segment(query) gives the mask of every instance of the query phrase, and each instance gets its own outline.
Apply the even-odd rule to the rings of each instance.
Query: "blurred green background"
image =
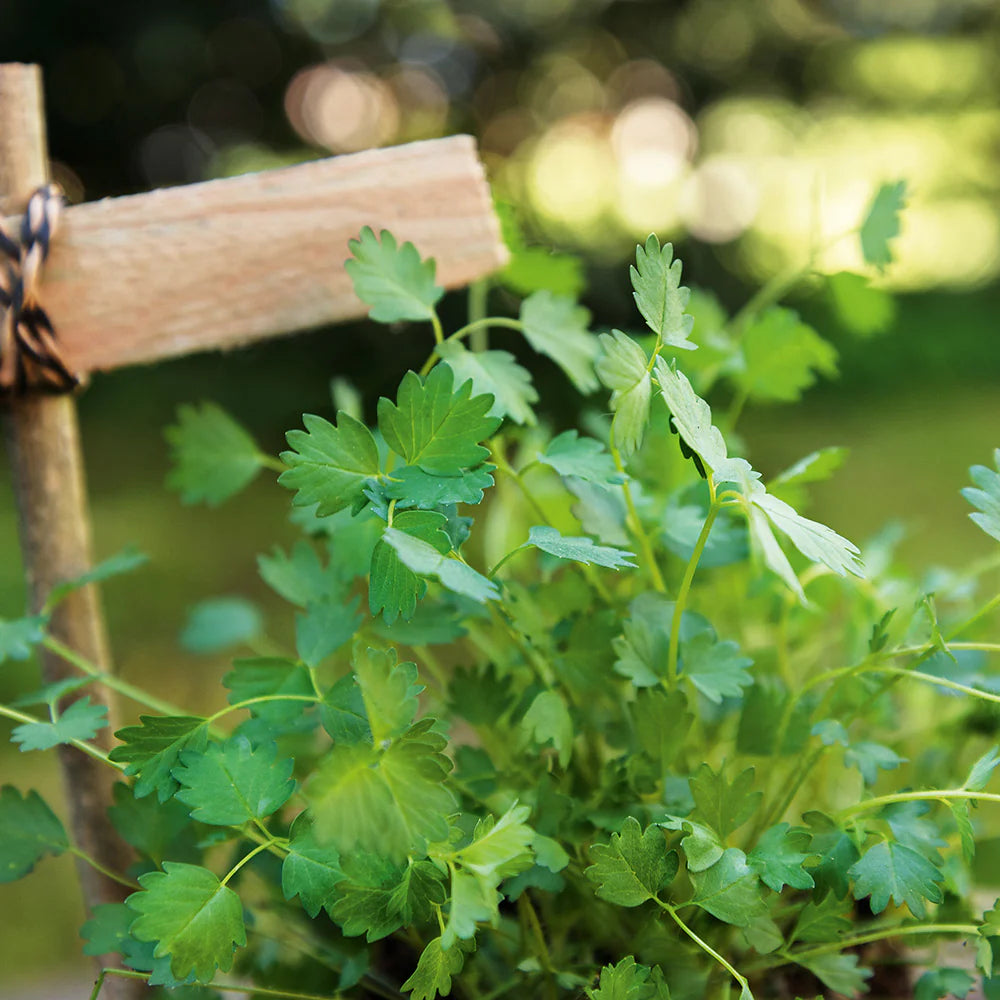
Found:
[[[498,196],[512,205],[530,241],[579,255],[587,281],[583,296],[599,328],[635,326],[625,261],[650,230],[676,245],[689,285],[713,289],[726,309],[735,310],[761,283],[817,254],[816,275],[792,294],[789,302],[839,348],[841,379],[817,387],[800,406],[749,409],[741,426],[759,468],[772,474],[818,446],[847,445],[852,455],[834,481],[816,490],[812,513],[860,543],[892,518],[908,527],[901,553],[918,573],[937,563],[955,567],[986,548],[958,493],[970,464],[987,461],[1000,440],[1000,8],[996,0],[450,0],[101,0],[5,0],[0,6],[0,60],[37,62],[44,68],[52,170],[74,202],[463,131],[476,135]],[[79,401],[99,557],[132,542],[152,556],[148,568],[105,589],[117,669],[182,703],[214,697],[225,659],[193,659],[176,642],[190,605],[205,597],[238,592],[271,607],[256,574],[255,552],[288,539],[286,492],[263,480],[221,512],[183,508],[162,486],[168,462],[161,432],[180,403],[210,398],[224,404],[274,452],[304,410],[329,413],[331,376],[351,378],[369,402],[393,389],[403,368],[427,355],[426,331],[395,334],[357,323],[223,355],[209,355],[97,377]],[[37,995],[85,997],[90,968],[78,956],[79,905],[68,860],[46,861],[28,881],[0,888],[0,997],[30,997],[33,979],[47,978]],[[826,276],[862,267],[855,239],[837,239],[857,225],[877,184],[905,177],[911,194],[893,264],[868,287],[847,292]],[[21,614],[24,596],[8,480],[0,470],[0,616]],[[17,753],[7,743],[0,751],[0,777],[59,797],[51,758]],[[26,663],[0,673],[0,696],[8,700],[32,680],[35,667]],[[556,426],[572,420],[572,404],[537,358],[531,367],[567,406],[547,411]],[[453,294],[444,307],[452,320],[464,315],[464,298]],[[279,635],[291,622],[276,610],[268,622]],[[497,310],[513,304],[499,292],[490,303]]]

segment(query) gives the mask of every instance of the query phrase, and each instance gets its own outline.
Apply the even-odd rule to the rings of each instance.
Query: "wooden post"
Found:
[[[41,299],[56,329],[63,361],[78,375],[241,343],[367,314],[343,268],[348,242],[364,225],[388,229],[437,261],[437,279],[446,287],[462,286],[501,267],[508,259],[473,139],[458,136],[324,160],[262,173],[72,207],[65,211],[45,269]],[[4,417],[31,608],[40,609],[54,584],[76,577],[90,566],[90,532],[75,403],[72,396],[27,396],[11,399]],[[47,180],[47,152],[38,67],[0,64],[0,217],[22,211],[31,192]],[[71,813],[73,841],[112,870],[125,870],[128,858],[107,819],[111,770],[67,746],[60,753]],[[105,669],[109,656],[94,586],[75,591],[57,610],[50,625],[54,636]],[[88,907],[122,898],[120,888],[82,864],[81,878]],[[125,1000],[146,989],[141,981],[108,977],[101,998]],[[43,675],[48,682],[71,672],[58,658],[42,653]]]
[[[4,430],[12,468],[20,538],[31,611],[41,610],[53,585],[83,573],[91,564],[90,526],[75,402],[71,395],[27,396],[11,401],[4,413]],[[25,204],[33,189],[49,180],[40,75],[36,66],[0,64],[0,196],[8,207]],[[130,854],[107,818],[114,772],[67,744],[57,749],[70,811],[69,825],[74,843],[111,870],[126,870]],[[98,665],[108,668],[108,650],[97,590],[91,585],[69,595],[53,614],[50,633]],[[124,899],[122,888],[82,861],[77,866],[87,908]],[[53,682],[73,673],[60,658],[42,650],[41,666],[44,682]],[[120,1000],[140,995],[133,981],[110,976],[105,988],[109,999]],[[100,956],[99,965],[116,965],[119,956]],[[104,729],[98,739],[109,750],[111,729]],[[90,697],[98,702],[105,694],[95,689]]]

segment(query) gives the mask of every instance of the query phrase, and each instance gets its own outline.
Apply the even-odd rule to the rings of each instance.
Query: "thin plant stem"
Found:
[[[110,880],[131,889],[138,890],[142,888],[139,883],[104,866],[90,855],[75,845],[71,845],[67,852],[82,860]]]
[[[481,279],[469,285],[467,305],[468,324],[483,320],[487,315],[487,305],[490,286],[488,279]],[[479,328],[472,335],[470,345],[472,350],[478,352],[486,351],[489,345],[488,328]]]
[[[288,466],[279,459],[265,453],[259,451],[254,454],[258,462],[262,467],[270,469],[279,473],[287,472]]]
[[[339,991],[331,994],[317,994],[282,990],[256,986],[241,986],[233,984],[222,984],[213,982],[210,988],[218,992],[226,992],[254,996],[272,997],[276,1000],[338,1000],[342,995]],[[113,968],[104,968],[101,973],[89,1000],[96,1000],[106,975],[112,975],[127,978],[147,980],[151,974]]]
[[[106,753],[99,748],[85,741],[73,738],[62,742],[66,742],[99,761],[119,771],[124,771],[126,766],[110,760]],[[22,723],[33,724],[44,721],[0,703],[0,716]]]
[[[988,614],[1000,605],[1000,592],[984,605],[971,615],[971,616],[949,630],[944,639],[949,640],[958,635],[981,618]]]
[[[324,699],[319,695],[306,695],[278,694],[276,695],[264,695],[242,700],[219,710],[206,719],[206,723],[210,725],[227,714],[244,709],[256,704],[275,702],[303,702],[313,704],[319,703]]]
[[[697,567],[706,544],[712,527],[722,505],[717,501],[712,503],[687,565],[676,597],[671,625],[668,651],[667,674],[664,685],[670,690],[676,689],[678,677],[679,638],[682,616]]]
[[[431,310],[430,322],[431,322],[436,345],[442,344],[444,336],[441,322],[435,311]]]
[[[609,450],[618,471],[625,479],[621,486],[628,514],[628,520],[633,534],[641,549],[643,562],[653,587],[658,593],[666,593],[666,586],[655,557],[650,539],[641,522],[635,505],[624,464],[619,451],[612,438],[609,442]]]
[[[256,856],[264,851],[269,849],[275,842],[273,839],[260,844],[243,857],[227,874],[221,881],[221,885],[226,885],[240,870],[244,866]]]
[[[501,317],[487,317],[467,324],[447,337],[436,341],[435,349],[430,355],[420,370],[419,375],[424,376],[432,369],[439,359],[436,347],[445,341],[452,342],[458,342],[481,330],[485,330],[493,326],[519,330],[523,330],[523,324],[517,320]]]
[[[866,800],[838,811],[836,815],[845,818],[898,802],[919,801],[940,801],[945,802],[953,799],[962,800],[987,801],[1000,803],[1000,794],[960,789],[933,790],[893,793]]]

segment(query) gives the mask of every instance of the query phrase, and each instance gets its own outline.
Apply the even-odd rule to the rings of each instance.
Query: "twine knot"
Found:
[[[38,298],[42,272],[64,203],[62,191],[57,184],[47,184],[33,192],[22,218],[19,239],[12,237],[0,221],[0,396],[28,391],[68,392],[79,384],[80,379],[68,369],[61,356],[53,326]]]

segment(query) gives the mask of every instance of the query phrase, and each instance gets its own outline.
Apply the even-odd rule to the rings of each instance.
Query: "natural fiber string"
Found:
[[[13,239],[0,221],[0,396],[28,391],[68,392],[79,384],[80,379],[68,369],[61,356],[52,324],[38,297],[42,271],[63,206],[63,194],[58,185],[48,184],[33,192],[22,219],[19,240]]]

